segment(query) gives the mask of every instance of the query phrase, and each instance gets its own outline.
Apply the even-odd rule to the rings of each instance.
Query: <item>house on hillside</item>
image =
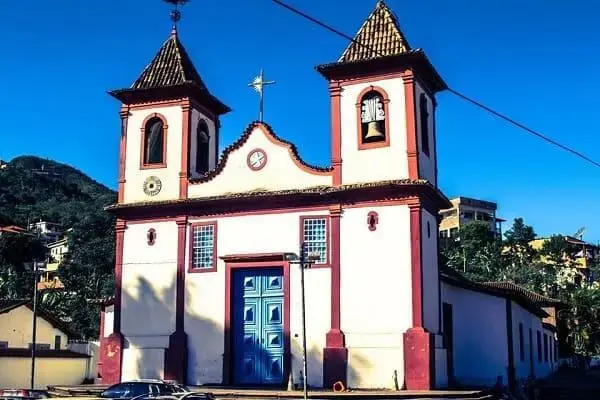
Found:
[[[591,279],[595,279],[599,278],[590,276],[590,268],[598,254],[598,246],[575,237],[566,235],[563,235],[567,248],[562,257],[564,264],[570,264],[577,268],[578,275],[575,279],[575,283],[579,283]],[[537,238],[530,242],[531,247],[538,251],[543,249],[545,244],[551,240],[550,236],[542,238]],[[546,262],[552,262],[548,257],[542,256],[542,260]]]
[[[48,254],[48,259],[46,264],[46,268],[40,279],[38,286],[39,290],[62,289],[64,288],[64,286],[58,277],[58,269],[69,253],[69,241],[68,237],[62,237],[61,239],[47,244]]]
[[[59,240],[62,235],[63,235],[63,231],[60,224],[58,223],[40,220],[40,221],[34,223],[30,223],[28,227],[29,231],[39,234],[41,239],[46,243],[50,243]]]
[[[36,388],[44,389],[50,384],[81,384],[86,377],[89,366],[89,356],[69,350],[69,340],[75,338],[74,334],[65,323],[56,317],[49,311],[38,307],[36,323]],[[24,388],[29,387],[31,360],[33,309],[30,300],[0,300],[0,372],[0,388]]]
[[[15,225],[3,225],[5,226],[0,225],[0,236],[5,233],[20,234],[26,233],[25,229]]]

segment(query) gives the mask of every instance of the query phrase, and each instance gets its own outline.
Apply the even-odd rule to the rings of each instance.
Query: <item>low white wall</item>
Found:
[[[35,389],[46,389],[48,385],[81,385],[86,377],[87,358],[36,358]],[[0,357],[0,388],[30,388],[31,360],[29,357]]]
[[[99,357],[100,347],[100,341],[95,341],[93,342],[72,342],[68,343],[67,348],[69,350],[78,353],[85,354],[91,356],[86,361],[86,372],[85,377],[91,379],[95,379],[98,373],[97,368],[98,361]]]

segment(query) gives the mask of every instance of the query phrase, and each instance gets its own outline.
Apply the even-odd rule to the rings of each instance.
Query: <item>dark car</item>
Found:
[[[155,397],[175,395],[186,393],[189,393],[189,389],[182,385],[158,380],[140,380],[138,381],[129,381],[116,384],[103,391],[100,395],[101,398],[110,399],[115,399],[128,400],[137,397],[147,395],[151,397]]]
[[[15,389],[0,389],[0,400],[25,400],[44,399],[49,397],[48,393],[43,390]]]

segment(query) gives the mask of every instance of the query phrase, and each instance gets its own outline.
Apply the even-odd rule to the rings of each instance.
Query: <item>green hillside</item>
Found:
[[[0,169],[0,224],[14,224],[25,227],[31,222],[42,220],[59,223],[64,230],[71,228],[68,257],[59,268],[59,276],[66,289],[60,292],[45,292],[42,298],[45,307],[61,318],[70,322],[71,327],[84,338],[95,338],[98,330],[98,309],[89,301],[113,293],[114,243],[114,218],[104,211],[104,206],[116,202],[116,192],[95,181],[77,169],[54,161],[31,156],[13,158],[4,169]],[[0,298],[31,298],[32,273],[23,266],[35,257],[43,256],[43,248],[37,239],[23,236],[3,235],[0,239]]]

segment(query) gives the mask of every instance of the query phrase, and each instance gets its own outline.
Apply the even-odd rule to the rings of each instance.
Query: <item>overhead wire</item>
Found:
[[[519,128],[575,156],[597,167],[600,167],[600,163],[589,157],[577,150],[561,143],[529,127],[502,113],[497,111],[486,105],[450,87],[446,87],[449,92],[459,98]],[[329,31],[362,47],[379,56],[383,57],[385,55],[378,51],[333,27],[286,3],[280,0],[271,0],[276,4],[316,24]]]

